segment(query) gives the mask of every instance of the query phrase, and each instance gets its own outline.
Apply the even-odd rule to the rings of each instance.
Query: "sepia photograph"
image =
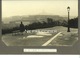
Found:
[[[12,1],[8,0],[2,0],[2,36],[1,41],[7,46],[34,46],[32,47],[39,46],[48,46],[46,47],[51,46],[51,47],[58,46],[73,46],[77,43],[79,39],[78,38],[78,0],[60,0],[44,1],[20,1],[16,0]]]

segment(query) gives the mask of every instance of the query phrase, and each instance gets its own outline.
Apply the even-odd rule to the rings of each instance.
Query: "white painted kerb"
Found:
[[[54,39],[60,34],[62,33],[60,32],[57,34],[49,40],[42,45],[42,46],[46,46]]]

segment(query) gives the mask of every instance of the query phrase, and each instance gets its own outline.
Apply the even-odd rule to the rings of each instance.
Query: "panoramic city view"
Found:
[[[2,39],[1,39],[3,43],[7,46],[72,46],[76,44],[78,40],[78,0],[60,0],[44,1],[10,1],[4,0],[6,1],[2,1]]]

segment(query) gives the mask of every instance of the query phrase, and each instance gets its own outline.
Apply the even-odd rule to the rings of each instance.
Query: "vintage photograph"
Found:
[[[53,46],[51,47],[56,46],[72,46],[76,44],[78,40],[78,0],[59,0],[43,1],[16,1],[18,0],[11,1],[7,0],[3,0],[2,3],[2,36],[1,41],[7,46]]]

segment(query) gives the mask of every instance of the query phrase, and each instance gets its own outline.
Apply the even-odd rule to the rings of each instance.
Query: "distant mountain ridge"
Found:
[[[31,15],[27,16],[15,16],[4,18],[1,20],[5,23],[14,22],[21,22],[19,21],[26,22],[37,22],[40,21],[38,22],[46,21],[47,18],[52,18],[54,20],[67,20],[67,17],[63,17],[56,15]]]

